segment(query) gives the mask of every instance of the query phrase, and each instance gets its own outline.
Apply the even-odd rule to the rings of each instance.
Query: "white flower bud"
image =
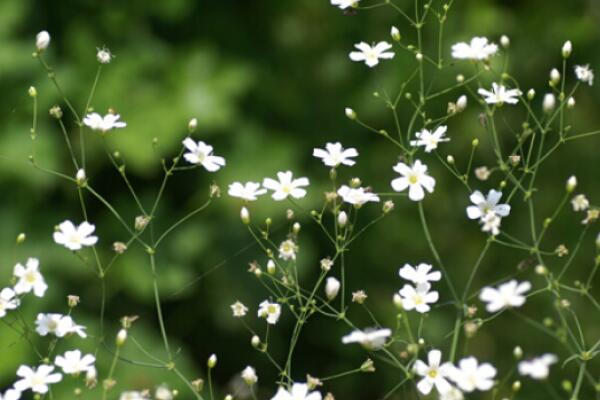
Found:
[[[100,49],[98,49],[97,54],[97,59],[99,63],[103,64],[107,64],[111,61],[113,56],[112,55],[108,49],[104,48]]]
[[[256,376],[256,371],[253,367],[249,366],[248,366],[242,371],[241,376],[242,378],[247,385],[251,386],[257,383],[258,379],[257,374]]]
[[[28,88],[28,93],[30,97],[36,97],[37,95],[37,91],[35,87],[34,86],[30,86],[29,90]]]
[[[227,394],[224,399],[225,400],[234,400],[234,398],[231,394]]]
[[[76,181],[79,186],[82,186],[86,181],[86,174],[84,169],[82,168],[78,170],[76,174]]]
[[[127,330],[125,329],[121,329],[118,333],[116,339],[116,345],[119,347],[123,346],[127,338]]]
[[[348,217],[346,212],[343,211],[338,214],[338,218],[337,219],[339,227],[343,228],[344,227],[345,227],[348,221]]]
[[[393,297],[393,302],[397,309],[398,308],[400,310],[403,308],[402,303],[402,297],[397,293],[395,293]]]
[[[597,235],[596,241],[595,243],[597,248],[600,250],[600,233],[598,233],[598,237]]]
[[[391,31],[390,33],[393,40],[396,41],[400,41],[401,39],[401,35],[399,30],[396,26],[392,26]]]
[[[329,277],[326,281],[325,289],[325,293],[328,300],[333,300],[337,295],[339,291],[341,285],[339,281],[335,278],[333,277]]]
[[[456,110],[457,112],[461,112],[465,110],[467,106],[467,102],[468,102],[466,95],[461,95],[458,99],[456,103]]]
[[[455,160],[453,156],[452,155],[448,155],[446,158],[447,163],[451,165],[455,163]]]
[[[574,98],[573,97],[569,97],[567,101],[567,108],[571,109],[574,108],[574,107],[576,103]]]
[[[37,50],[41,52],[47,48],[50,42],[51,38],[48,32],[44,30],[44,31],[39,32],[36,36],[36,44]]]
[[[554,109],[556,105],[556,99],[553,93],[546,93],[544,97],[542,107],[544,112],[547,113],[551,113]]]
[[[97,372],[96,368],[92,366],[92,367],[87,369],[85,379],[86,387],[91,388],[95,387],[97,383]]]
[[[527,92],[527,97],[529,101],[533,100],[533,97],[534,99],[536,93],[534,89],[533,88],[531,89]]]
[[[523,354],[523,352],[520,346],[516,346],[513,351],[513,356],[518,360],[522,358]]]
[[[253,335],[251,339],[251,345],[256,348],[260,345],[260,340],[259,336],[255,335]]]
[[[563,45],[562,48],[562,55],[564,58],[568,58],[570,55],[572,51],[572,45],[571,41],[567,40]]]
[[[272,275],[275,274],[276,270],[276,265],[273,259],[269,259],[267,263],[267,272]]]
[[[553,68],[550,73],[550,82],[551,86],[553,86],[559,83],[560,79],[560,72],[555,68]]]
[[[188,129],[190,133],[194,132],[196,130],[198,123],[198,122],[197,118],[192,118],[188,123]]]
[[[247,225],[248,224],[250,223],[250,214],[248,209],[244,206],[241,210],[240,213],[240,217],[243,223]]]
[[[462,83],[464,80],[464,76],[463,74],[459,74],[456,76],[456,80],[458,83]]]
[[[577,185],[577,180],[576,176],[572,175],[574,176],[569,177],[567,181],[566,188],[567,192],[571,193],[572,192],[574,191]]]
[[[174,396],[173,397],[173,392],[165,385],[161,385],[156,388],[155,394],[154,396],[155,400],[173,400]]]
[[[211,354],[209,358],[208,357],[207,365],[209,369],[210,369],[214,368],[217,364],[217,358],[216,354]]]
[[[292,229],[293,233],[297,235],[300,231],[301,230],[301,226],[299,222],[295,222],[292,227]]]
[[[345,108],[345,113],[346,117],[350,119],[350,120],[354,120],[358,117],[357,116],[354,110],[350,108]]]
[[[502,47],[507,48],[510,46],[510,40],[508,36],[504,35],[502,35],[500,39],[500,45],[501,43]]]
[[[418,52],[415,57],[416,57],[416,60],[420,62],[421,61],[423,60],[423,54],[419,52]]]

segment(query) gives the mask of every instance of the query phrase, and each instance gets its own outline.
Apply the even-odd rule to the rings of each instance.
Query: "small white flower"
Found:
[[[317,391],[309,392],[309,388],[307,384],[303,383],[294,383],[292,387],[291,392],[280,386],[274,397],[271,398],[271,400],[321,400],[322,398],[321,394]]]
[[[503,103],[514,104],[518,103],[518,97],[523,93],[518,89],[508,89],[502,85],[498,85],[495,81],[492,85],[492,92],[482,88],[478,88],[478,93],[483,96],[486,103],[491,104],[495,104],[502,105]]]
[[[422,394],[427,395],[429,394],[434,386],[440,394],[444,394],[450,391],[452,387],[446,378],[450,376],[453,366],[448,362],[441,364],[442,353],[438,350],[435,349],[428,352],[428,364],[426,364],[421,360],[415,360],[414,369],[418,375],[423,377],[417,384],[417,388]]]
[[[127,392],[122,392],[119,397],[119,400],[146,400],[151,399],[143,393],[138,391],[125,391]]]
[[[58,373],[52,373],[55,367],[48,365],[40,365],[38,368],[34,369],[26,365],[21,365],[17,371],[17,376],[23,378],[16,382],[14,386],[18,391],[22,392],[26,390],[30,390],[35,393],[45,394],[49,391],[48,384],[56,383],[62,380],[62,374]]]
[[[437,291],[430,291],[431,287],[430,283],[422,283],[415,286],[414,288],[411,284],[405,284],[403,288],[399,292],[402,302],[402,307],[408,311],[415,309],[418,313],[425,313],[431,310],[429,305],[438,301],[439,295]]]
[[[529,376],[534,379],[541,380],[548,378],[550,366],[558,361],[557,355],[547,353],[543,355],[534,359],[525,361],[521,361],[518,366],[519,373],[524,376]]]
[[[168,386],[164,384],[157,386],[154,395],[155,400],[173,400],[175,396],[174,392],[170,390]]]
[[[55,365],[62,368],[63,372],[66,374],[71,374],[76,375],[85,372],[87,373],[89,370],[94,369],[95,358],[92,354],[87,354],[82,357],[82,354],[80,350],[74,350],[72,351],[68,351],[62,356],[58,355],[55,360]]]
[[[470,196],[470,200],[475,205],[468,206],[466,210],[469,219],[481,219],[489,213],[494,213],[501,217],[505,217],[509,215],[510,211],[510,205],[506,204],[498,204],[502,196],[502,192],[491,189],[488,193],[487,198],[479,191],[474,191]]]
[[[36,47],[38,51],[42,51],[46,49],[49,45],[51,38],[48,32],[44,30],[44,31],[39,32],[36,36]]]
[[[364,61],[366,65],[372,68],[378,64],[380,59],[392,59],[395,54],[389,51],[387,51],[393,47],[389,42],[382,41],[373,46],[363,42],[355,44],[355,48],[360,51],[352,51],[349,56],[352,61],[358,61],[356,62]]]
[[[341,284],[339,280],[333,277],[328,277],[326,281],[325,289],[325,293],[328,300],[333,300],[337,295],[341,286]]]
[[[511,280],[498,286],[498,288],[484,287],[480,294],[480,300],[487,303],[486,310],[491,313],[496,312],[504,308],[513,307],[520,307],[525,303],[526,298],[523,294],[531,289],[531,284],[526,281],[519,283],[515,280]]]
[[[257,383],[258,379],[257,374],[256,376],[256,371],[253,367],[249,366],[248,366],[241,372],[241,376],[244,381],[247,385],[253,385]]]
[[[109,49],[103,48],[102,49],[98,49],[97,54],[97,58],[98,62],[102,64],[109,64],[113,57]]]
[[[452,387],[448,392],[441,394],[440,395],[439,400],[464,400],[464,396],[462,392],[458,389],[456,387]]]
[[[94,130],[100,131],[104,133],[116,128],[122,128],[126,127],[126,123],[119,120],[121,115],[117,114],[108,113],[103,117],[99,114],[94,112],[89,114],[83,119],[83,123],[87,126]]]
[[[71,317],[55,313],[51,313],[45,314],[41,313],[38,314],[35,322],[36,326],[36,332],[41,336],[45,336],[49,334],[53,334],[57,337],[61,338],[69,334],[74,333],[83,338],[87,337],[85,331],[85,327],[76,324]]]
[[[56,243],[62,245],[68,249],[74,251],[80,250],[85,246],[92,246],[96,244],[99,238],[91,234],[95,232],[95,226],[85,221],[76,227],[71,221],[67,220],[58,225],[59,230],[53,233],[53,238]]]
[[[17,400],[21,399],[21,392],[13,388],[7,390],[4,394],[0,394],[0,400]]]
[[[248,308],[242,303],[238,301],[237,301],[229,307],[232,309],[233,316],[237,318],[242,317],[243,317],[247,314]]]
[[[482,226],[482,232],[489,232],[493,236],[497,236],[500,232],[501,221],[501,217],[497,214],[492,212],[489,212],[481,218],[480,222]]]
[[[593,85],[594,75],[593,71],[590,69],[589,65],[579,65],[575,66],[575,72],[577,79],[584,83],[588,83],[591,87]]]
[[[393,167],[393,170],[399,173],[402,176],[391,181],[391,185],[394,191],[399,192],[409,188],[409,198],[413,201],[419,201],[423,199],[425,195],[424,189],[431,193],[434,191],[435,183],[435,179],[428,175],[427,174],[427,165],[422,164],[420,160],[416,160],[412,166],[409,166],[400,162]]]
[[[291,171],[277,172],[278,181],[270,178],[265,178],[263,182],[263,186],[268,189],[273,191],[272,198],[277,201],[285,200],[289,196],[296,199],[303,198],[306,194],[306,190],[301,188],[308,186],[309,182],[308,178],[304,177],[293,179],[293,175]]]
[[[424,129],[416,133],[415,135],[417,139],[410,142],[412,146],[425,146],[425,152],[429,153],[433,150],[437,149],[439,142],[446,142],[451,139],[444,137],[447,130],[447,126],[440,126],[432,132],[426,129]]]
[[[338,190],[338,195],[340,195],[345,202],[358,206],[361,206],[368,202],[380,202],[380,198],[375,194],[364,190],[366,189],[361,187],[357,188],[351,188],[346,185],[342,185]]]
[[[280,244],[279,251],[279,257],[284,260],[288,261],[289,260],[295,260],[296,258],[296,254],[298,250],[298,247],[294,241],[290,239],[284,241]]]
[[[331,0],[331,5],[337,6],[341,9],[344,10],[348,8],[355,7],[358,3],[361,0]]]
[[[218,170],[226,164],[225,159],[222,157],[213,155],[213,147],[201,141],[196,142],[192,139],[188,137],[182,142],[189,152],[185,153],[184,156],[185,160],[192,164],[201,165],[209,172],[214,172]]]
[[[228,193],[230,196],[240,198],[246,201],[253,201],[257,200],[257,197],[267,192],[267,190],[261,187],[260,183],[250,181],[243,184],[239,182],[235,182],[229,185]]]
[[[5,317],[8,310],[16,309],[20,303],[19,299],[15,297],[16,295],[15,291],[11,288],[5,288],[0,291],[0,318]]]
[[[354,148],[343,149],[341,143],[338,142],[334,143],[326,143],[325,149],[315,148],[313,151],[313,156],[321,159],[326,166],[335,167],[339,166],[341,164],[349,166],[353,166],[356,162],[350,159],[358,156],[358,151]]]
[[[488,43],[488,39],[484,37],[475,37],[471,39],[470,43],[461,42],[453,45],[452,48],[452,57],[457,59],[480,60],[487,60],[497,52],[498,46],[493,43]]]
[[[42,275],[39,271],[39,260],[35,258],[29,258],[24,266],[19,263],[15,265],[13,273],[15,277],[19,278],[14,288],[15,292],[18,294],[28,293],[33,290],[35,296],[39,297],[43,297],[48,287]]]
[[[575,196],[574,196],[571,202],[573,209],[576,212],[580,211],[584,211],[588,209],[590,204],[587,198],[584,194],[579,194]]]
[[[457,367],[452,368],[450,375],[450,377],[458,386],[462,390],[466,392],[471,392],[475,390],[486,391],[491,389],[494,384],[494,378],[497,372],[495,368],[490,363],[484,363],[480,365],[475,357],[470,357],[460,360]]]
[[[392,333],[390,329],[379,329],[369,328],[371,329],[360,330],[356,330],[347,335],[342,338],[342,343],[346,344],[353,343],[359,343],[365,348],[369,350],[375,350],[379,349],[383,347],[387,339]]]
[[[456,110],[457,112],[461,112],[465,110],[467,106],[468,100],[466,95],[462,95],[457,99],[456,104]]]
[[[277,323],[280,317],[281,313],[281,306],[277,303],[272,303],[266,300],[259,304],[258,317],[262,318],[266,318],[267,322],[268,323],[273,325]]]
[[[405,264],[399,271],[399,275],[404,279],[412,282],[417,285],[429,282],[430,281],[439,281],[441,278],[441,271],[431,271],[432,265],[423,263],[419,263],[415,268],[409,264]]]

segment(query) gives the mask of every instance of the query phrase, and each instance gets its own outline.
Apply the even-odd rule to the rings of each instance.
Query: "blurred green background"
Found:
[[[319,206],[327,180],[327,170],[311,156],[312,149],[333,140],[359,149],[359,163],[342,177],[358,176],[377,191],[387,193],[398,151],[344,117],[343,108],[350,105],[375,128],[394,130],[390,112],[371,93],[386,90],[392,94],[415,67],[414,57],[402,52],[373,70],[347,59],[354,42],[388,40],[391,24],[399,27],[405,43],[414,43],[413,29],[391,10],[382,8],[347,16],[324,0],[112,1],[74,0],[59,1],[1,0],[0,5],[0,163],[2,282],[8,283],[15,262],[38,256],[50,288],[44,299],[28,297],[23,306],[32,319],[39,312],[66,312],[66,294],[77,294],[83,299],[73,316],[92,333],[98,329],[99,281],[72,254],[52,243],[53,226],[65,219],[82,220],[74,186],[35,170],[29,164],[32,105],[26,89],[33,84],[39,92],[38,160],[41,165],[74,175],[59,128],[46,112],[54,103],[66,108],[32,54],[35,34],[45,28],[53,37],[45,56],[77,110],[83,109],[97,68],[96,49],[105,45],[116,55],[112,63],[104,68],[93,104],[100,113],[113,106],[129,126],[108,136],[109,147],[122,154],[130,177],[143,202],[151,204],[162,178],[160,158],[176,155],[190,117],[197,117],[200,125],[195,138],[215,145],[216,153],[227,158],[227,167],[213,175],[199,170],[177,174],[169,184],[158,214],[158,226],[163,228],[202,203],[213,180],[224,189],[234,180],[259,180],[285,168],[312,179],[310,195],[300,203],[307,209]],[[204,377],[206,359],[213,352],[220,358],[215,375],[220,398],[237,384],[236,375],[249,363],[258,369],[260,398],[270,398],[276,376],[268,361],[251,347],[249,333],[230,314],[229,305],[239,299],[251,307],[250,324],[261,333],[265,323],[254,318],[258,303],[268,296],[260,284],[246,272],[249,260],[265,261],[238,219],[240,203],[225,196],[168,238],[157,259],[167,330],[179,352],[177,363],[188,377]],[[454,2],[445,30],[444,53],[449,58],[450,44],[483,34],[497,41],[502,33],[511,37],[509,70],[525,87],[545,92],[550,68],[561,66],[560,47],[567,38],[574,42],[573,62],[600,66],[600,1],[552,1],[464,0]],[[354,245],[348,259],[350,289],[365,289],[370,307],[385,326],[396,322],[391,296],[403,285],[396,272],[403,263],[433,262],[423,236],[415,205],[399,197],[395,211]],[[468,194],[431,154],[422,158],[438,181],[437,191],[424,202],[438,249],[460,289],[486,238],[464,214]],[[153,306],[151,272],[144,251],[133,247],[117,262],[108,279],[107,332],[116,332],[121,315],[140,315],[132,334],[156,355],[164,356]],[[600,195],[598,157],[599,137],[561,147],[539,178],[538,223],[552,212],[563,194],[565,178],[574,173],[594,205]],[[296,380],[304,381],[304,373],[325,376],[358,367],[367,355],[362,349],[339,344],[345,328],[333,321],[315,318],[306,328],[295,363]],[[469,343],[468,352],[495,363],[503,374],[514,364],[509,352],[519,343],[529,356],[551,351],[568,356],[553,340],[537,335],[508,313],[483,329]],[[100,141],[88,132],[89,181],[131,222],[138,213],[124,184],[106,157]],[[469,110],[449,122],[450,141],[439,154],[452,154],[464,169],[473,137],[482,141],[474,165],[492,165],[492,151],[478,117],[480,110],[471,98]],[[376,373],[337,380],[324,387],[339,399],[372,399],[392,389],[401,374],[382,370]],[[179,390],[181,399],[191,398],[182,384],[166,371],[118,363],[116,391],[151,387],[164,382]],[[11,385],[20,362],[38,363],[26,345],[8,327],[0,326],[0,385]],[[486,258],[475,288],[532,265],[528,254],[495,246]],[[300,264],[304,278],[311,282],[317,275],[318,260],[333,252],[307,219],[302,221]],[[585,86],[576,96],[577,106],[567,115],[575,133],[600,127],[598,88]],[[127,239],[126,234],[100,203],[89,198],[91,221],[97,225],[102,260],[109,260],[112,241]],[[454,312],[441,306],[427,321],[427,342],[449,351],[449,341],[443,337],[452,328]],[[548,250],[561,243],[572,245],[580,228],[580,216],[567,211],[548,234]],[[525,207],[518,195],[504,227],[517,236],[528,239]],[[583,279],[593,262],[595,229],[590,230],[570,279]],[[271,215],[278,227],[285,221],[285,207],[265,198],[251,207],[255,222]],[[600,337],[599,315],[587,303],[573,299],[590,341]],[[293,320],[286,313],[272,334],[272,353],[283,359]],[[523,111],[507,111],[499,125],[509,145],[523,118]],[[538,320],[553,316],[549,297],[528,303],[525,313]],[[460,63],[441,75],[428,68],[434,88],[450,85],[457,73],[470,71]],[[561,399],[569,397],[560,390],[562,376],[575,379],[574,363],[553,369],[553,384]],[[522,399],[545,399],[550,396],[543,386],[525,380]],[[442,96],[428,111],[438,117],[463,91]],[[69,378],[55,390],[57,398],[69,398],[78,381]],[[70,339],[60,349],[77,347],[93,352],[95,342]],[[106,373],[111,355],[102,349],[98,354],[101,379]],[[484,182],[473,181],[475,187],[486,191],[499,183],[499,174]],[[379,214],[380,206],[368,206],[361,214],[363,224]],[[369,325],[368,315],[358,308],[349,313],[360,324]],[[435,49],[437,33],[433,27],[425,35],[428,51]],[[544,283],[528,268],[520,275],[540,288]],[[413,110],[404,101],[398,110],[405,125]],[[414,399],[414,388],[397,391],[396,399]],[[27,242],[15,249],[14,241],[19,232],[27,233]],[[142,361],[145,356],[128,345],[128,357]],[[412,13],[411,0],[395,2]],[[450,299],[443,284],[439,285],[443,301]],[[96,398],[99,389],[85,393],[84,398]],[[599,379],[597,361],[589,369]],[[580,398],[593,398],[588,388]]]

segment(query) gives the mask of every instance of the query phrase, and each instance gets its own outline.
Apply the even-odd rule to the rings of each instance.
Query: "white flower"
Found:
[[[480,294],[480,298],[482,301],[487,303],[486,310],[491,313],[496,312],[504,308],[513,307],[520,307],[525,303],[526,298],[523,294],[531,289],[531,284],[526,281],[519,283],[515,280],[511,280],[498,286],[498,288],[484,287]]]
[[[331,0],[331,5],[337,6],[341,9],[343,10],[351,7],[355,7],[360,0]]]
[[[277,323],[280,317],[281,313],[281,306],[277,303],[272,303],[266,300],[259,304],[258,317],[262,318],[266,318],[267,322],[268,323],[273,325]]]
[[[432,265],[423,263],[419,263],[415,268],[409,264],[405,264],[399,271],[399,275],[404,279],[412,282],[417,285],[429,282],[430,281],[439,281],[441,278],[441,271],[431,271]]]
[[[244,381],[247,385],[253,385],[257,383],[258,379],[257,374],[256,376],[256,371],[253,367],[249,366],[248,366],[241,372],[241,376]]]
[[[36,36],[36,46],[38,50],[38,51],[42,51],[46,49],[49,45],[51,38],[48,32],[44,30],[44,31],[39,32]]]
[[[353,343],[358,343],[367,349],[371,350],[375,350],[379,349],[383,347],[387,338],[391,335],[391,329],[370,329],[360,330],[356,330],[347,335],[342,338],[342,343],[346,344]]]
[[[450,140],[449,138],[445,138],[444,136],[447,130],[447,126],[440,126],[432,132],[426,129],[424,129],[416,133],[415,135],[417,139],[410,142],[412,146],[425,146],[425,152],[429,153],[433,150],[437,149],[438,144],[441,142],[446,142]]]
[[[222,157],[213,155],[213,147],[204,143],[203,141],[195,142],[193,139],[189,138],[184,139],[182,143],[190,151],[184,154],[185,160],[192,164],[201,165],[209,172],[214,172],[218,170],[226,164],[225,159]]]
[[[480,365],[475,357],[470,357],[460,360],[457,367],[452,368],[450,375],[450,377],[458,386],[462,390],[466,392],[471,392],[475,390],[486,391],[491,389],[494,384],[494,378],[497,372],[495,368],[490,363],[484,363]]]
[[[174,391],[171,391],[167,385],[163,384],[164,385],[161,385],[156,388],[154,396],[155,400],[173,400],[175,396]]]
[[[127,392],[122,392],[119,397],[119,400],[148,400],[149,398],[144,393],[137,391],[125,391]]]
[[[571,201],[572,206],[574,211],[584,211],[588,209],[590,204],[588,200],[584,194],[579,194],[575,196],[574,196],[572,200]]]
[[[489,232],[493,236],[497,236],[500,232],[501,221],[501,217],[496,214],[497,213],[489,212],[483,216],[480,221],[482,225],[482,232]]]
[[[575,67],[575,72],[577,79],[581,81],[581,82],[588,83],[591,87],[593,84],[594,74],[592,70],[590,69],[589,65],[578,65],[576,66]]]
[[[549,374],[549,370],[550,366],[558,361],[557,355],[547,353],[546,354],[528,361],[521,361],[518,366],[519,371],[520,375],[529,376],[534,379],[541,380],[546,379]]]
[[[21,399],[21,392],[13,388],[7,390],[4,394],[0,394],[0,400],[17,400]]]
[[[371,46],[364,42],[356,43],[354,47],[360,51],[352,51],[349,56],[352,61],[364,61],[367,66],[372,67],[376,66],[379,62],[379,59],[391,59],[395,56],[394,52],[387,51],[393,47],[389,42],[382,41],[373,46]]]
[[[497,53],[498,47],[495,43],[488,43],[488,39],[484,37],[475,37],[471,39],[470,43],[461,42],[453,45],[452,48],[452,57],[458,59],[481,60],[485,60]]]
[[[118,114],[107,113],[104,117],[97,113],[89,113],[83,120],[84,124],[89,127],[93,130],[97,130],[105,133],[113,129],[126,127],[126,122],[119,121],[120,115]]]
[[[394,191],[399,192],[403,191],[407,188],[409,188],[409,198],[413,201],[419,201],[423,199],[425,195],[424,189],[431,193],[433,192],[435,185],[435,179],[427,175],[427,165],[422,164],[420,160],[416,160],[412,166],[410,166],[400,162],[393,167],[393,170],[402,175],[402,176],[391,181],[391,185]]]
[[[87,337],[85,331],[85,327],[76,324],[71,317],[55,313],[51,313],[45,314],[41,313],[38,314],[35,322],[36,326],[36,332],[41,336],[45,336],[49,334],[53,334],[57,337],[61,338],[73,332],[83,338]]]
[[[438,301],[439,295],[437,291],[430,291],[431,287],[430,283],[422,283],[415,286],[414,288],[411,284],[405,284],[403,288],[399,290],[402,301],[402,307],[407,311],[415,309],[418,313],[425,313],[430,311],[429,303],[434,303]]]
[[[229,307],[232,309],[233,317],[243,317],[247,314],[248,308],[242,303],[238,301],[237,301]]]
[[[325,293],[328,300],[333,300],[337,295],[341,286],[341,284],[339,280],[333,277],[328,277],[326,281],[325,289]]]
[[[273,191],[272,198],[277,201],[283,200],[290,196],[297,199],[302,198],[306,195],[306,190],[301,188],[309,185],[309,180],[305,177],[294,179],[291,171],[277,172],[278,181],[270,178],[265,178],[263,182],[263,186],[268,189]]]
[[[456,387],[452,387],[448,392],[441,394],[440,395],[439,400],[464,400],[464,396],[462,392],[458,389]]]
[[[326,143],[326,149],[315,148],[313,151],[313,156],[321,159],[326,166],[335,167],[339,166],[341,164],[349,166],[353,166],[356,162],[350,158],[359,156],[357,150],[353,148],[344,149],[341,144],[342,143],[337,142],[335,143]]]
[[[97,60],[102,64],[109,64],[113,57],[109,49],[103,48],[102,49],[98,49],[97,54]]]
[[[361,206],[368,202],[378,202],[380,201],[379,197],[375,194],[367,191],[362,187],[356,188],[351,188],[346,185],[342,185],[338,190],[338,195],[340,195],[345,202],[358,206]]]
[[[260,188],[260,183],[250,181],[243,184],[239,182],[235,182],[229,185],[228,193],[230,196],[240,198],[246,201],[253,201],[257,200],[257,197],[267,192],[267,190],[263,188]]]
[[[474,191],[470,196],[470,200],[475,205],[468,206],[466,210],[469,219],[481,219],[489,213],[494,213],[501,217],[505,217],[509,215],[510,211],[510,205],[506,204],[498,204],[503,193],[492,189],[488,193],[487,198],[479,191]]]
[[[498,85],[495,81],[492,85],[492,91],[489,91],[482,88],[478,88],[478,93],[484,97],[486,103],[491,104],[495,104],[502,105],[503,103],[514,104],[518,103],[518,97],[523,93],[518,89],[508,89],[502,85]]]
[[[15,298],[16,292],[11,288],[5,288],[0,291],[0,318],[6,316],[7,309],[8,310],[16,309],[20,303],[19,299]]]
[[[29,258],[24,266],[19,263],[15,265],[13,273],[15,277],[19,278],[14,288],[15,292],[18,294],[28,293],[33,290],[35,296],[39,297],[43,297],[48,287],[42,275],[39,271],[39,260],[35,258]]]
[[[322,398],[321,394],[317,391],[309,392],[309,388],[307,384],[302,383],[295,383],[292,387],[291,391],[287,391],[284,387],[280,387],[274,397],[271,398],[271,400],[321,400]]]
[[[61,367],[65,374],[79,374],[94,369],[95,358],[92,354],[87,354],[82,357],[81,350],[74,350],[72,351],[68,351],[62,356],[58,355],[55,360],[55,365]]]
[[[80,250],[85,246],[92,246],[96,244],[99,238],[91,235],[95,230],[95,226],[85,221],[76,227],[70,220],[65,220],[58,226],[59,230],[53,233],[53,238],[56,243],[62,245],[68,249],[74,251]]]
[[[296,253],[298,249],[298,248],[294,241],[289,239],[284,241],[280,244],[279,251],[279,257],[284,260],[295,260],[296,258]]]
[[[441,364],[441,352],[435,349],[428,352],[428,364],[426,364],[420,360],[415,360],[414,369],[418,375],[424,377],[417,384],[417,388],[422,394],[427,395],[429,394],[434,386],[441,395],[451,390],[452,387],[446,378],[448,377],[453,367],[449,362]]]
[[[15,383],[14,387],[19,391],[31,390],[33,392],[43,394],[47,393],[49,389],[47,385],[59,382],[62,378],[62,374],[58,373],[52,373],[55,367],[48,365],[40,365],[37,369],[33,369],[30,367],[22,364],[17,371],[17,376],[23,378]]]

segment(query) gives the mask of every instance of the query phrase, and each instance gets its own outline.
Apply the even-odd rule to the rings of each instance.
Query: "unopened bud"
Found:
[[[273,259],[269,259],[267,263],[267,272],[272,275],[275,274],[276,270],[276,265]]]
[[[197,118],[193,118],[189,120],[188,125],[188,131],[191,133],[195,132],[195,129],[196,131],[198,125],[198,121]]]
[[[261,342],[259,336],[255,335],[253,335],[251,339],[251,345],[255,348],[257,348],[260,344]]]
[[[326,281],[325,289],[325,293],[328,300],[331,301],[337,296],[341,286],[340,281],[333,277],[329,277]]]
[[[521,386],[521,382],[517,380],[513,382],[512,387],[511,387],[514,392],[518,392],[520,390]]]
[[[367,360],[362,363],[360,368],[361,372],[374,372],[375,370],[374,364],[372,360],[369,357]]]
[[[250,214],[248,209],[244,206],[243,208],[242,206],[240,213],[240,217],[243,223],[247,225],[250,223]]]
[[[295,222],[292,227],[292,232],[297,235],[300,231],[301,230],[301,226],[299,222]]]
[[[467,95],[461,95],[456,102],[456,110],[457,112],[461,112],[465,110],[467,106],[468,100],[466,96]]]
[[[341,211],[338,215],[337,221],[340,228],[341,226],[341,228],[345,227],[348,221],[348,217],[346,212],[345,211]]]
[[[573,97],[569,97],[567,101],[567,108],[571,109],[574,108],[574,107],[576,103],[574,98]]]
[[[534,99],[536,93],[534,89],[532,88],[533,89],[529,89],[528,93],[527,91],[527,97],[529,101],[530,99],[530,101]]]
[[[560,75],[559,71],[555,68],[553,68],[550,73],[550,82],[551,86],[554,86],[559,83],[560,79]]]
[[[81,187],[85,185],[87,179],[85,170],[82,168],[78,170],[76,174],[76,183]]]
[[[563,44],[562,49],[562,54],[563,58],[567,58],[571,55],[572,49],[572,45],[571,41],[568,40]]]
[[[550,113],[554,110],[556,103],[556,97],[551,93],[546,93],[543,100],[542,108],[545,113]]]
[[[394,26],[392,26],[390,34],[393,40],[395,41],[399,41],[401,40],[401,36],[400,32],[398,28]]]
[[[73,295],[68,295],[67,298],[67,302],[69,307],[72,308],[76,307],[79,304],[80,300],[79,296]]]
[[[508,36],[504,35],[502,35],[500,39],[500,45],[501,43],[502,47],[507,48],[510,46],[510,40]]]
[[[34,86],[30,86],[28,90],[28,93],[30,97],[36,97],[37,95],[37,91],[35,87]]]
[[[36,36],[36,47],[40,53],[41,52],[44,51],[48,46],[50,42],[51,38],[48,32],[44,30],[44,31],[39,32]]]
[[[211,354],[209,358],[208,357],[207,365],[209,369],[210,369],[214,368],[217,364],[217,357],[215,354]]]
[[[351,120],[355,120],[357,117],[357,115],[353,109],[349,108],[345,108],[345,113],[346,117],[350,119]]]
[[[575,189],[577,185],[577,179],[574,175],[569,178],[568,179],[566,185],[566,191],[569,193],[573,192]]]
[[[21,233],[17,236],[16,240],[16,244],[18,245],[24,243],[26,239],[26,235],[25,233]]]
[[[513,356],[518,360],[522,358],[523,354],[522,348],[520,346],[516,346],[513,351]]]
[[[402,297],[397,293],[395,293],[393,297],[393,302],[397,309],[402,310],[403,308],[402,301]]]
[[[393,210],[395,206],[394,202],[392,200],[389,200],[385,201],[382,208],[382,212],[385,214],[387,214]]]
[[[119,347],[123,346],[126,341],[127,337],[127,330],[125,329],[121,329],[118,333],[116,339],[116,345]]]

